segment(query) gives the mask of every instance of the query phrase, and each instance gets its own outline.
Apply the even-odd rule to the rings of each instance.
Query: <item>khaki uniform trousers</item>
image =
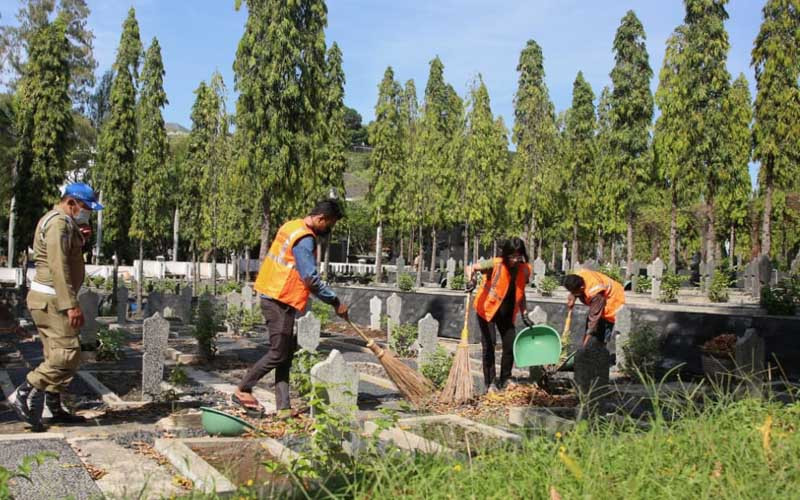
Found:
[[[30,384],[40,390],[60,393],[65,391],[77,372],[81,361],[81,353],[79,331],[71,327],[66,311],[58,311],[56,304],[56,296],[31,291],[28,296],[28,307],[41,339],[43,347],[44,361],[26,376]]]

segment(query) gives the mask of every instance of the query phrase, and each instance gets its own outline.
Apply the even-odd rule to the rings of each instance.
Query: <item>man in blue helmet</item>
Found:
[[[36,273],[27,298],[27,304],[43,345],[44,361],[27,375],[25,380],[11,395],[9,402],[20,418],[29,423],[34,432],[43,432],[42,414],[45,404],[52,415],[51,422],[76,423],[84,421],[82,417],[70,414],[63,407],[61,397],[76,373],[80,363],[80,350],[79,330],[85,321],[77,297],[85,276],[85,267],[82,250],[89,225],[91,211],[102,209],[92,188],[85,183],[73,183],[66,187],[59,203],[39,220],[34,236],[33,247]]]

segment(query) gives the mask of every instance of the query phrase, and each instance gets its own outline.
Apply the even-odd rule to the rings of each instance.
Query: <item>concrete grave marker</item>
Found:
[[[548,316],[546,311],[538,305],[534,307],[533,311],[529,313],[529,318],[534,325],[545,324],[547,323]]]
[[[456,266],[456,261],[452,258],[448,258],[446,266],[446,272],[447,280],[448,284],[452,283],[455,274]]]
[[[253,293],[253,289],[248,285],[244,285],[241,292],[242,302],[242,306],[250,312],[252,312],[256,305],[256,299]]]
[[[147,298],[147,303],[145,307],[145,318],[150,317],[157,313],[163,314],[164,306],[164,298],[161,292],[157,292],[153,291],[155,292],[150,292]]]
[[[225,295],[226,307],[229,309],[233,309],[242,307],[242,296],[237,292],[230,292]]]
[[[574,379],[579,392],[584,400],[588,403],[590,408],[596,405],[608,390],[610,361],[610,356],[605,346],[595,338],[591,338],[585,347],[579,348],[575,355],[574,368]]]
[[[184,325],[189,325],[192,320],[192,289],[189,287],[183,287],[178,295],[177,310],[177,314]]]
[[[430,362],[438,344],[438,336],[439,322],[429,313],[418,322],[417,351],[417,358],[419,364]]]
[[[771,277],[772,264],[768,256],[760,255],[755,262],[752,293],[753,297],[761,299],[761,289],[764,287],[769,285],[769,281]]]
[[[737,369],[742,380],[745,390],[753,397],[761,397],[763,393],[762,383],[764,378],[766,351],[765,341],[757,332],[754,328],[748,328],[745,332],[744,336],[738,338],[735,347],[735,358]]]
[[[312,312],[308,312],[307,314],[297,320],[296,324],[297,328],[297,341],[299,346],[309,352],[315,352],[320,342],[321,330],[321,323],[320,319],[316,318]]]
[[[391,341],[391,337],[393,326],[399,325],[402,306],[402,300],[396,293],[392,293],[387,300],[387,313],[388,317],[387,328],[387,340]]]
[[[378,296],[374,296],[369,302],[370,312],[370,328],[373,330],[381,330],[381,324],[382,302]]]
[[[398,257],[396,261],[396,272],[398,276],[404,273],[405,273],[405,261],[402,257]]]
[[[116,297],[117,303],[117,323],[121,324],[125,323],[127,319],[128,303],[128,299],[129,291],[124,285],[120,285],[117,289]]]
[[[158,313],[143,321],[143,340],[144,352],[142,360],[142,385],[143,399],[149,397],[158,397],[161,393],[161,384],[163,377],[164,361],[169,333],[169,322]]]
[[[344,357],[338,350],[333,349],[325,361],[320,362],[311,368],[310,374],[313,383],[323,385],[326,393],[328,402],[332,410],[352,421],[356,420],[359,377],[358,371],[345,361]],[[312,406],[312,417],[315,416],[315,410]]]
[[[661,293],[661,287],[665,265],[663,261],[658,256],[648,268],[648,274],[651,279],[651,298],[654,300],[659,300]]]
[[[616,366],[619,368],[626,366],[626,360],[624,350],[625,345],[629,342],[632,325],[631,309],[627,306],[623,305],[616,315],[616,320],[614,328],[615,342],[615,348]]]
[[[539,257],[537,257],[533,264],[534,277],[533,279],[534,283],[538,288],[545,276],[546,272],[546,265],[544,261]]]
[[[82,288],[78,294],[78,299],[80,307],[85,319],[84,325],[80,328],[80,342],[83,344],[89,344],[94,345],[97,339],[97,332],[99,328],[99,324],[96,320],[98,314],[99,302],[99,296],[92,291]]]

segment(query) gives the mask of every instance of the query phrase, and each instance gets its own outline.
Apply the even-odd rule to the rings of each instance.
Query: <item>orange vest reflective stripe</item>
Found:
[[[493,258],[494,265],[490,279],[485,279],[481,285],[474,303],[477,314],[487,321],[491,321],[497,312],[509,290],[511,275],[509,269],[503,264],[503,258]],[[518,264],[515,285],[515,299],[514,316],[519,312],[521,303],[525,300],[525,287],[528,283],[531,270],[530,264]]]
[[[574,272],[584,280],[585,286],[584,294],[581,298],[582,302],[587,305],[590,303],[592,298],[599,294],[603,294],[607,300],[603,312],[603,318],[610,322],[615,322],[616,314],[625,303],[625,298],[624,289],[620,283],[601,273],[594,271],[582,269]]]
[[[309,294],[309,290],[296,269],[294,256],[292,250],[299,239],[309,235],[314,236],[313,231],[307,227],[302,218],[285,223],[279,230],[260,268],[254,287],[257,292],[288,305],[298,310],[305,309]]]

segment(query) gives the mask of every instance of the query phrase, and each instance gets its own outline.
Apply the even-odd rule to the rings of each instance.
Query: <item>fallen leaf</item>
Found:
[[[714,468],[711,474],[713,478],[719,479],[722,475],[722,464],[720,461],[716,461],[715,464]]]
[[[765,455],[769,460],[770,456],[771,432],[772,428],[772,416],[768,415],[765,420],[763,424],[759,429],[762,435],[762,447]]]
[[[554,486],[550,486],[550,500],[561,500],[561,496]]]

